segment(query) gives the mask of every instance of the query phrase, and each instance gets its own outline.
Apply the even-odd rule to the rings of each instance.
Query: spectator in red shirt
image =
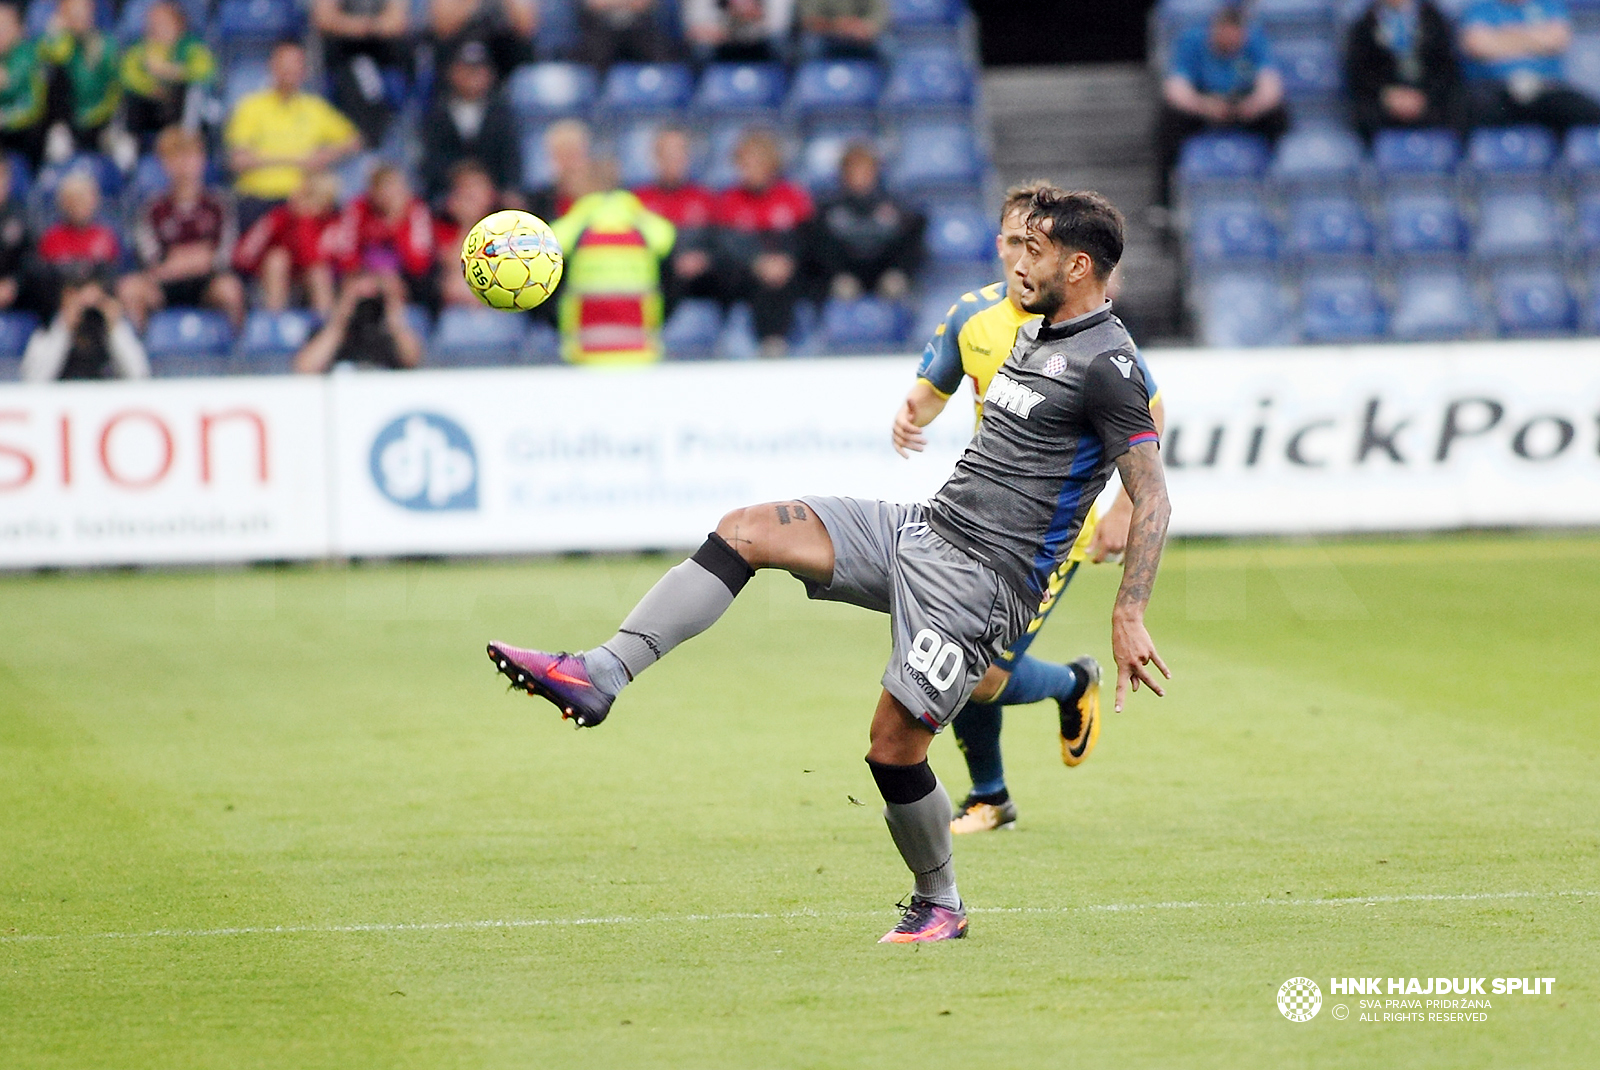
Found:
[[[326,171],[307,172],[295,194],[285,204],[272,208],[243,235],[235,250],[233,262],[235,270],[258,281],[260,305],[268,311],[282,312],[293,303],[306,306],[326,317],[334,308],[335,292],[332,265],[327,246],[328,233],[338,224],[338,180]]]
[[[142,331],[151,311],[168,306],[208,306],[225,312],[236,329],[242,325],[245,312],[245,293],[239,278],[229,269],[236,235],[236,222],[230,201],[204,185],[206,159],[204,142],[199,132],[171,126],[158,137],[155,151],[170,181],[169,191],[150,200],[141,213],[133,239],[144,270],[124,276],[117,285],[118,296],[136,327]]]
[[[468,228],[499,207],[499,195],[492,177],[482,165],[472,160],[458,162],[451,170],[443,215],[436,219],[434,227],[440,302],[447,306],[478,306],[482,303],[467,285],[462,271],[461,244]]]
[[[763,129],[746,133],[735,149],[734,160],[740,182],[717,197],[712,221],[716,229],[716,254],[719,295],[724,303],[749,302],[755,329],[764,357],[782,356],[786,351],[799,292],[796,275],[803,226],[812,216],[812,203],[804,190],[782,178],[782,149],[775,135]]]
[[[106,280],[113,277],[121,257],[121,246],[114,229],[97,219],[102,204],[98,181],[86,170],[75,170],[64,177],[57,188],[56,199],[61,218],[43,232],[38,247],[48,304],[52,311],[59,300],[63,285],[93,279]]]
[[[663,286],[668,315],[677,301],[687,296],[714,296],[711,250],[711,224],[716,205],[715,197],[708,189],[690,179],[691,157],[689,135],[681,127],[665,127],[657,134],[654,144],[655,182],[633,191],[647,209],[668,219],[678,229],[674,254],[663,265]]]
[[[343,275],[363,271],[383,275],[396,274],[404,280],[411,302],[431,303],[435,255],[433,219],[424,201],[415,196],[404,171],[394,165],[381,165],[372,172],[367,193],[355,199],[345,210],[335,231],[328,236],[335,266]]]

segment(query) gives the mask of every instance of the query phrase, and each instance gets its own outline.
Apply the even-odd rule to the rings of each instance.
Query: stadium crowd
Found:
[[[238,370],[241,348],[274,358],[248,370],[322,370],[339,361],[413,367],[464,334],[492,361],[658,358],[666,319],[680,307],[684,350],[699,356],[725,351],[725,328],[741,325],[748,355],[779,356],[832,330],[862,349],[906,339],[930,210],[971,267],[990,256],[993,230],[977,196],[985,175],[972,126],[971,43],[960,38],[961,5],[945,0],[588,0],[313,0],[307,12],[287,0],[89,0],[32,0],[26,7],[0,1],[0,350],[26,343],[19,374],[30,379]],[[571,242],[563,291],[533,315],[488,318],[460,275],[460,238],[475,220],[506,206],[540,214]],[[955,142],[931,168],[923,141],[888,121],[895,99]],[[630,345],[588,344],[624,321],[637,329]],[[624,275],[637,303],[619,313],[608,286]],[[886,182],[886,151],[913,173]]]
[[[1600,327],[1600,181],[1600,102],[1596,98],[1600,39],[1575,23],[1564,0],[1358,0],[1348,3],[1186,3],[1165,0],[1153,18],[1165,47],[1158,145],[1160,177],[1155,223],[1175,224],[1183,240],[1203,339],[1218,344],[1561,334]]]

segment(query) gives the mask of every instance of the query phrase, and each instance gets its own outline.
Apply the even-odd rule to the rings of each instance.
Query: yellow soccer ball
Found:
[[[527,212],[507,210],[493,213],[476,223],[465,236],[461,252],[463,274],[471,290],[490,307],[502,310],[529,310],[543,303],[555,289],[561,278],[564,266],[564,256],[555,235],[544,221]]]

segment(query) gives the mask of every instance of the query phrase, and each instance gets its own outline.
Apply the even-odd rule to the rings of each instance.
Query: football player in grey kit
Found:
[[[604,645],[578,654],[553,654],[491,642],[488,656],[513,685],[549,700],[581,727],[597,726],[628,683],[671,649],[714,624],[758,568],[782,568],[803,581],[811,598],[849,602],[889,614],[893,649],[871,725],[867,762],[886,804],[884,818],[915,883],[901,921],[883,942],[916,942],[962,937],[968,925],[951,858],[950,801],[925,759],[930,742],[973,694],[990,663],[1028,625],[1051,571],[1069,551],[1092,503],[1116,467],[1134,504],[1121,585],[1112,614],[1112,649],[1118,672],[1114,708],[1121,710],[1129,686],[1164,693],[1152,667],[1170,678],[1142,620],[1159,565],[1169,513],[1156,433],[1133,343],[1105,297],[1106,282],[1123,251],[1123,220],[1099,194],[1045,188],[1036,193],[1030,208],[1025,252],[1016,266],[1026,309],[1044,317],[1024,330],[990,387],[981,428],[941,490],[924,505],[819,497],[746,507],[727,514],[692,557],[665,573]]]

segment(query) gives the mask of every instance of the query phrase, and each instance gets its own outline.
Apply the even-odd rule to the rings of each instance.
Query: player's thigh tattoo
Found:
[[[794,521],[804,522],[810,519],[810,511],[800,502],[791,502],[776,505],[776,514],[780,525],[787,525]]]

